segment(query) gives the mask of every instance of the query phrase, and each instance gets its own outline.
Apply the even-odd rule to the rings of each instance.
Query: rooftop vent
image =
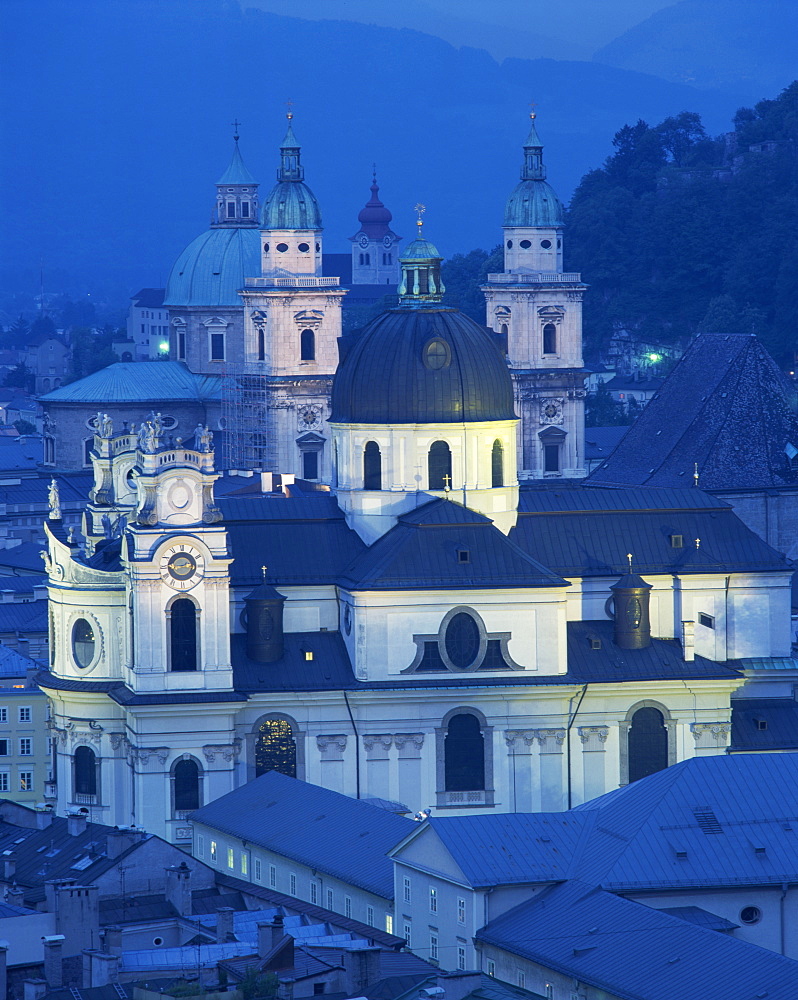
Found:
[[[670,534],[670,543],[672,548],[682,548],[684,544],[682,534]]]
[[[694,816],[701,830],[707,835],[719,834],[723,833],[723,829],[715,814],[711,807],[695,807],[693,811]]]
[[[761,718],[756,718],[756,716],[754,720],[756,725],[757,730],[764,731],[768,729],[768,720]]]
[[[457,561],[462,564],[466,563],[470,563],[470,550],[464,549],[457,549]]]
[[[593,650],[600,650],[602,647],[602,640],[597,637],[591,637],[589,641],[590,641],[590,648]]]

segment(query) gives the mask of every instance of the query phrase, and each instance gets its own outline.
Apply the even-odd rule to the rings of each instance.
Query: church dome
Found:
[[[331,422],[376,424],[455,423],[515,419],[512,381],[507,365],[487,330],[457,310],[435,305],[396,309],[380,314],[358,334],[338,368],[333,384]]]
[[[164,303],[165,307],[192,306],[242,306],[238,290],[243,287],[245,278],[259,275],[261,271],[259,231],[254,228],[213,228],[192,241],[179,256],[170,273],[166,288]]]
[[[553,189],[545,180],[522,180],[511,193],[506,203],[504,219],[504,227],[562,227],[564,223],[564,212],[562,204]]]

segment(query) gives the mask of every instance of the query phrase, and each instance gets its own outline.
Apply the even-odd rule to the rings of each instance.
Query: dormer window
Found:
[[[670,543],[672,548],[683,548],[683,534],[671,534],[670,537]]]
[[[457,559],[458,563],[463,564],[470,563],[470,550],[464,549],[457,549]]]
[[[235,203],[231,201],[227,201],[227,218],[235,218]]]

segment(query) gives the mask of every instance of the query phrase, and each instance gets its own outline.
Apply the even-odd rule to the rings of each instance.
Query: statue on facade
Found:
[[[60,496],[57,481],[53,478],[48,489],[48,499],[49,511],[48,518],[52,520],[61,520]]]

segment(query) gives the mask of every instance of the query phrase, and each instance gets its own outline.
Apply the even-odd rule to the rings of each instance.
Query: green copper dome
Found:
[[[546,174],[542,153],[543,146],[537,134],[534,113],[531,117],[530,130],[524,145],[524,162],[521,172],[521,180],[508,198],[505,209],[504,227],[562,227],[564,223],[564,212],[562,204],[553,189],[545,180]]]
[[[427,239],[420,237],[411,242],[401,256],[400,261],[441,259],[441,255],[435,246]]]
[[[242,306],[237,290],[243,287],[245,278],[259,275],[261,271],[259,231],[254,228],[214,228],[193,240],[179,256],[171,271],[167,284],[164,303],[167,307],[190,306]]]
[[[321,214],[316,198],[304,182],[304,172],[301,162],[301,148],[293,132],[290,115],[286,135],[280,148],[281,156],[281,165],[277,175],[277,183],[265,200],[261,218],[261,228],[268,230],[322,230]]]

